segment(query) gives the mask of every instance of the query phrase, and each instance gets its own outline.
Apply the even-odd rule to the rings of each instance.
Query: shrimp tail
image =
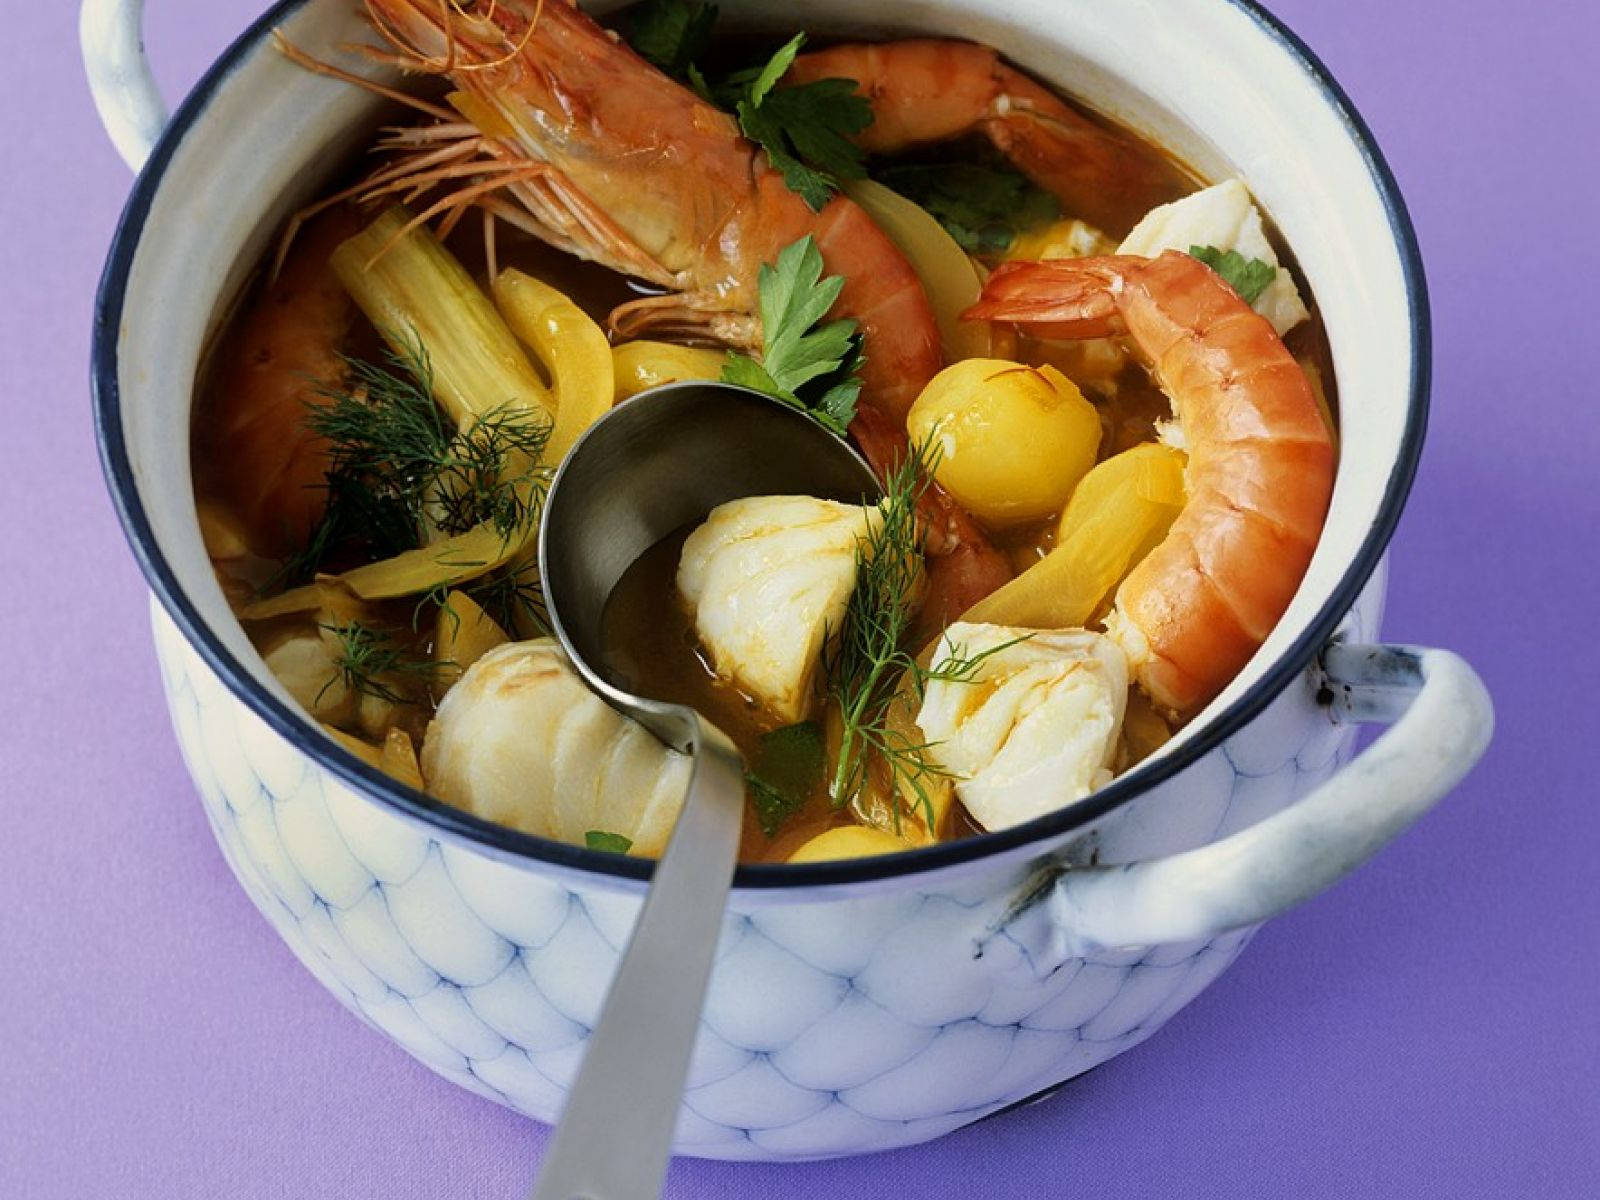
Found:
[[[963,320],[1004,321],[1023,326],[1036,336],[1072,340],[1118,335],[1128,332],[1116,299],[1122,272],[1141,261],[1130,256],[1103,256],[1072,259],[1055,259],[1036,262],[1009,262],[1000,264],[989,276],[979,300],[961,314]]]

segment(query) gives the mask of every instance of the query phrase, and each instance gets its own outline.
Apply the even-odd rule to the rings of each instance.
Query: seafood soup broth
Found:
[[[416,593],[374,597],[355,596],[338,577],[406,549],[469,530],[471,521],[438,519],[453,502],[506,506],[529,502],[525,491],[499,489],[457,464],[441,474],[419,450],[399,471],[414,473],[419,501],[408,511],[387,488],[351,499],[341,511],[412,522],[396,539],[347,525],[322,538],[333,485],[302,459],[323,463],[330,442],[338,463],[339,430],[307,423],[338,397],[354,410],[404,383],[406,365],[370,318],[345,301],[323,266],[333,245],[368,223],[384,206],[338,203],[302,227],[276,276],[270,251],[210,348],[197,393],[191,439],[193,476],[206,544],[229,603],[246,615],[297,589],[324,588],[311,603],[245,621],[248,634],[275,674],[343,742],[423,790],[428,786],[416,764],[441,700],[462,670],[446,653],[466,653],[480,612],[513,640],[543,633],[537,579],[513,562]],[[686,528],[647,552],[621,580],[604,614],[611,671],[640,693],[691,705],[724,729],[753,763],[784,722],[716,668],[674,583]],[[1093,405],[1101,427],[1097,462],[1156,439],[1173,414],[1169,400],[1132,355],[1104,355],[1096,342],[1068,342],[1013,333],[996,325],[992,357],[1059,369]],[[495,277],[516,270],[564,295],[603,329],[612,310],[658,289],[544,243],[508,220],[497,220],[491,251],[476,213],[445,227],[441,242],[485,296],[494,292]],[[821,832],[858,824],[862,806],[831,795],[823,772],[810,781],[777,830],[746,819],[741,860],[780,863]],[[892,181],[896,168],[1005,170],[992,145],[971,136],[869,159],[870,173]],[[1330,423],[1336,413],[1331,360],[1322,322],[1306,294],[1312,316],[1285,335],[1284,345],[1305,370]],[[983,526],[1017,574],[1055,547],[1060,512]],[[1167,201],[1192,193],[1204,184],[1160,147],[1118,128],[1118,140]],[[1170,737],[1172,724],[1135,691],[1120,738],[1118,770],[1132,765]],[[976,231],[967,247],[986,270],[999,264],[1013,245],[1074,214],[1056,210],[1029,227]],[[741,35],[718,38],[703,60],[710,76],[766,59],[780,42]],[[408,436],[439,459],[471,454],[442,428],[393,433],[395,446]],[[839,715],[819,686],[811,721],[829,758],[838,753]],[[1115,244],[1145,216],[1148,199],[1100,214],[1099,232]],[[943,840],[983,831],[957,800],[938,817],[931,833]],[[372,171],[371,156],[362,152],[322,194],[354,186]],[[496,450],[493,470],[507,477],[523,452],[512,431]],[[288,683],[287,676],[314,658],[326,677]],[[894,786],[869,764],[864,788],[892,794]],[[1299,274],[1286,245],[1267,229],[1281,264]],[[957,613],[914,631],[920,647]],[[557,387],[547,364],[528,354],[545,387]],[[715,340],[693,334],[670,340],[703,350]],[[449,596],[461,593],[472,601],[442,614]],[[372,364],[380,372],[351,376],[350,363]],[[424,94],[442,98],[448,88],[430,81]]]

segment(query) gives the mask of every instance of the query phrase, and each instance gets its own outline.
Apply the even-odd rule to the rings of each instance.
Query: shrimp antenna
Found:
[[[292,62],[306,70],[347,83],[396,101],[442,120],[456,120],[460,114],[441,106],[429,103],[395,88],[389,87],[367,78],[342,69],[318,59],[294,45],[280,29],[275,28],[272,33],[276,49]]]
[[[537,28],[542,11],[544,0],[536,0],[535,9],[520,39],[506,54],[497,59],[475,64],[464,64],[459,67],[461,72],[488,70],[503,66],[516,58],[523,52]],[[485,20],[492,19],[486,15]]]
[[[441,60],[425,55],[413,44],[380,13],[373,0],[363,0],[363,6],[369,22],[377,33],[403,56],[411,70],[437,74],[449,69],[450,62],[449,58]]]

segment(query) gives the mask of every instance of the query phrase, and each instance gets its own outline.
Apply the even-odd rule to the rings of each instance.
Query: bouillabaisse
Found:
[[[884,497],[849,506],[802,497],[759,497],[725,506],[647,553],[621,581],[604,618],[614,669],[642,692],[695,705],[735,737],[749,765],[745,860],[784,861],[880,853],[1018,823],[1079,798],[1154,751],[1239,671],[1289,605],[1322,528],[1334,467],[1331,373],[1322,330],[1242,180],[1201,187],[1152,145],[1077,108],[978,45],[937,39],[811,47],[715,38],[710,5],[654,0],[624,12],[611,32],[563,2],[457,4],[370,0],[371,56],[422,77],[360,170],[296,217],[211,357],[193,437],[201,526],[225,591],[269,667],[333,738],[405,782],[494,821],[611,851],[658,854],[683,795],[687,763],[588,693],[546,634],[534,549],[544,487],[563,454],[599,415],[655,383],[721,378],[780,396],[857,445],[884,482]],[[321,48],[279,44],[300,65],[381,91]]]

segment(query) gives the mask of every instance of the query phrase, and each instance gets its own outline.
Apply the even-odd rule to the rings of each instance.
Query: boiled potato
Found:
[[[787,861],[791,863],[808,863],[891,854],[913,848],[910,843],[887,832],[861,825],[849,825],[830,829],[808,840],[790,855]]]
[[[1102,430],[1097,412],[1068,378],[1049,365],[1037,368],[1003,360],[970,359],[945,368],[928,383],[908,414],[907,428],[914,443],[933,438],[940,456],[935,472],[937,480],[968,512],[994,525],[1013,524],[1046,517],[1060,510],[1077,483],[1093,467]]]

